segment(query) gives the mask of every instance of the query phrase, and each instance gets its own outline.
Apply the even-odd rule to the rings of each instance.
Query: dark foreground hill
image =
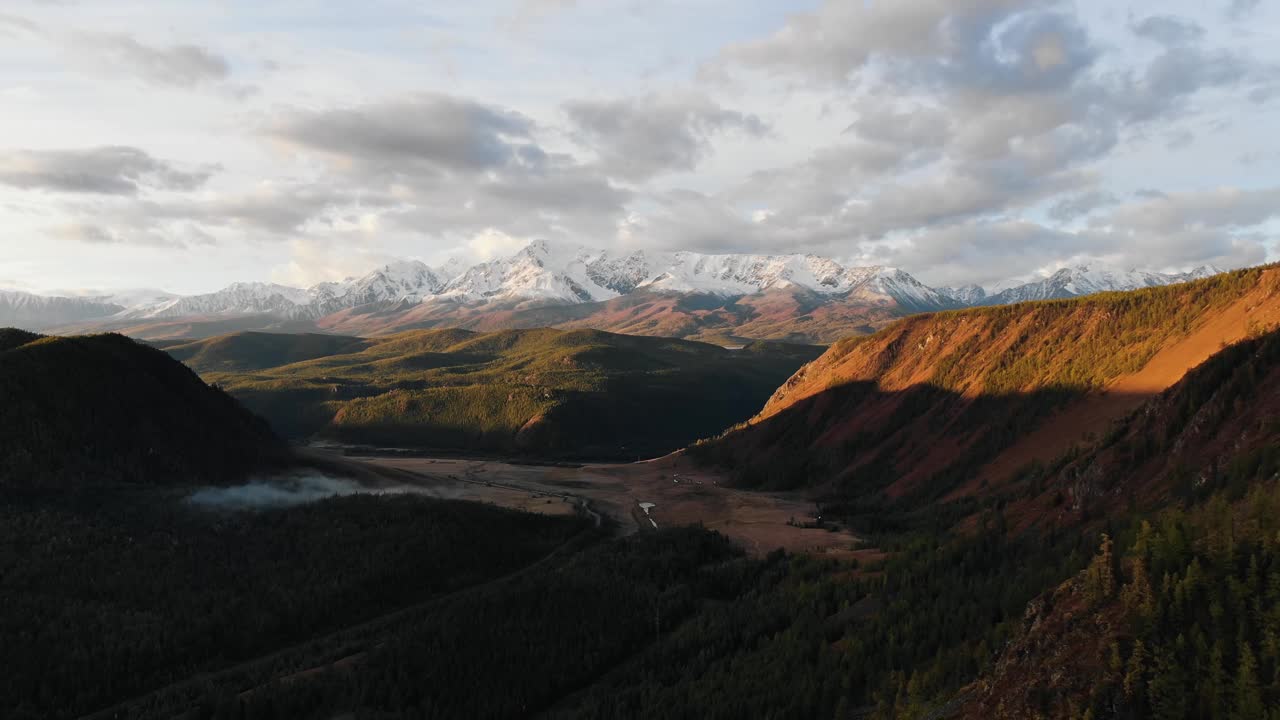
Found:
[[[265,422],[249,413],[229,395],[204,383],[194,373],[164,353],[118,335],[52,338],[14,330],[0,330],[0,488],[63,488],[119,482],[165,485],[223,482],[281,461],[284,448]]]
[[[541,329],[476,333],[459,330],[417,331],[373,339],[248,333],[165,346],[169,352],[227,390],[285,434],[294,438],[316,437],[352,444],[575,457],[636,458],[666,453],[749,417],[785,378],[820,352],[818,347],[755,342],[735,351],[703,343],[663,338],[619,335],[592,330],[566,331]]]

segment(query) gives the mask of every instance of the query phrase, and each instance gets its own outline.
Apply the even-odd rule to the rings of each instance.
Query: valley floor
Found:
[[[759,557],[777,548],[832,557],[857,557],[873,550],[857,550],[859,539],[844,529],[815,527],[816,503],[799,493],[764,493],[727,488],[722,477],[698,468],[680,454],[645,462],[621,464],[549,465],[522,464],[497,460],[436,457],[411,457],[393,454],[340,454],[334,450],[310,449],[304,451],[317,462],[333,465],[368,482],[411,485],[443,498],[477,501],[540,514],[569,514],[579,505],[590,515],[602,513],[616,522],[622,535],[659,527],[695,525],[718,531]]]

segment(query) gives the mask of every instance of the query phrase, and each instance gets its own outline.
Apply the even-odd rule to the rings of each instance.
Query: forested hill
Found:
[[[65,488],[115,482],[154,484],[199,484],[234,480],[253,470],[282,461],[286,450],[268,426],[227,394],[202,382],[194,373],[164,353],[118,335],[51,338],[15,330],[0,330],[0,488]]]
[[[705,343],[665,338],[621,335],[591,330],[564,331],[546,328],[479,333],[455,329],[414,331],[372,339],[245,333],[162,346],[169,352],[233,394],[285,436],[297,439],[317,437],[354,444],[585,458],[634,459],[664,454],[748,418],[787,377],[822,352],[814,346],[756,342],[735,350]]]
[[[1111,530],[1088,569],[1032,602],[1020,630],[999,661],[963,695],[962,718],[1083,717],[1267,717],[1260,709],[1280,704],[1280,446],[1280,330],[1223,349],[1090,448],[1006,494],[1005,515],[1018,524],[1065,527],[1076,521]]]
[[[1280,324],[1280,268],[1272,266],[1240,271],[1182,285],[1072,299],[923,315],[905,319],[874,335],[844,340],[787,380],[753,421],[694,449],[695,456],[734,470],[743,484],[772,487],[823,485],[840,495],[875,496],[888,503],[914,497],[916,504],[974,494],[980,487],[998,487],[1029,466],[1047,463],[1110,427],[1225,346]]]

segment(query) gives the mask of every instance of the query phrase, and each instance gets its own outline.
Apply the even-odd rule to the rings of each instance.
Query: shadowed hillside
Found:
[[[282,458],[284,449],[265,423],[245,410],[227,394],[202,382],[194,373],[162,352],[117,335],[49,338],[13,330],[0,331],[0,486],[11,488],[55,488],[112,482],[159,484],[188,484],[229,480]]]
[[[257,370],[343,353],[358,352],[371,344],[359,338],[318,334],[276,335],[258,332],[245,332],[217,337],[209,340],[194,342],[181,341],[156,344],[176,359],[200,373]]]
[[[842,341],[786,381],[752,422],[692,449],[694,456],[734,469],[743,483],[772,487],[811,485],[828,487],[842,495],[879,494],[888,499],[957,497],[1006,482],[1025,466],[1049,462],[1092,436],[1103,435],[1119,420],[1224,346],[1280,322],[1280,269],[1269,267],[1236,272],[1184,285],[1058,301],[926,315],[905,319],[874,335]]]
[[[598,331],[523,330],[480,333],[453,329],[411,332],[368,340],[261,334],[230,335],[168,348],[266,418],[278,431],[296,438],[318,437],[355,444],[567,456],[636,458],[666,452],[747,418],[788,375],[820,352],[820,348],[755,342],[739,350],[674,339],[617,335]],[[266,367],[272,360],[310,353],[312,359]]]
[[[975,718],[1077,715],[1089,709],[1099,718],[1120,711],[1134,716],[1261,717],[1255,710],[1280,703],[1280,647],[1273,641],[1280,626],[1280,558],[1276,544],[1280,512],[1280,331],[1228,347],[1127,419],[1093,447],[1045,471],[1024,478],[1006,493],[1009,517],[1047,527],[1065,527],[1080,523],[1116,525],[1115,518],[1151,512],[1131,530],[1105,543],[1090,568],[1031,604],[1022,630],[1000,660],[966,695],[963,716]]]

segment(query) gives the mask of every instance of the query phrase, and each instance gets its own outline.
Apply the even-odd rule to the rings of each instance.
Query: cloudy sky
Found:
[[[393,257],[478,259],[509,252],[536,238],[608,248],[823,254],[858,264],[895,264],[934,284],[989,283],[1086,259],[1153,269],[1247,265],[1280,257],[1280,3],[1263,0],[805,0],[474,0],[467,2],[276,0],[6,0],[0,8],[0,289],[159,287],[178,292],[211,291],[238,279],[304,284],[361,273]]]

